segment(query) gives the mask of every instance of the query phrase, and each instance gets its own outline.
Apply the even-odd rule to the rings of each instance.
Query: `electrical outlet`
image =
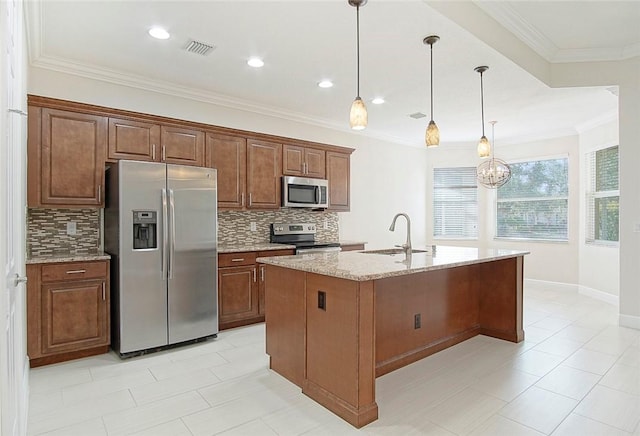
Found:
[[[250,222],[250,230],[253,231],[257,231],[257,227],[256,222]]]
[[[66,223],[66,234],[69,235],[76,235],[77,231],[77,229],[76,222],[72,221],[70,221]]]
[[[327,230],[329,228],[328,223],[328,219],[325,218],[323,224],[323,229]]]
[[[414,329],[418,329],[421,328],[421,314],[415,314],[414,317]]]

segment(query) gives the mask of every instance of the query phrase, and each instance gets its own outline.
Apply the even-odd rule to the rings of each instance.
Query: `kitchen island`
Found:
[[[377,419],[379,410],[375,400],[375,378],[480,334],[515,342],[523,341],[522,310],[523,259],[527,252],[508,250],[434,246],[424,251],[409,255],[358,252],[322,253],[292,256],[257,258],[258,263],[266,264],[266,350],[270,358],[270,368],[302,388],[304,393],[356,427],[361,427]]]

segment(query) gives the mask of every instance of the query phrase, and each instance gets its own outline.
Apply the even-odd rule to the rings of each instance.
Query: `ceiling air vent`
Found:
[[[206,55],[215,48],[215,46],[201,42],[193,40],[191,40],[185,48],[187,52],[195,53],[201,55]]]
[[[416,113],[411,114],[408,116],[414,119],[418,119],[426,117],[426,115],[420,112],[416,112]]]

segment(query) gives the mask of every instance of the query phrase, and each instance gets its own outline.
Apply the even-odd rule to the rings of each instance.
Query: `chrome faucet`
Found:
[[[410,255],[412,251],[411,243],[410,230],[411,225],[409,216],[405,213],[399,213],[394,216],[393,220],[389,229],[391,231],[395,231],[395,227],[396,221],[399,216],[405,216],[407,223],[406,243],[402,245],[396,245],[396,247],[402,247],[405,252],[405,254]]]

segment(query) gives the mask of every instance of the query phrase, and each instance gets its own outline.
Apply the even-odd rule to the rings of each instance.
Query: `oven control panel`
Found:
[[[314,235],[316,232],[316,225],[312,223],[272,223],[270,227],[271,227],[271,235],[302,235],[309,234]]]

